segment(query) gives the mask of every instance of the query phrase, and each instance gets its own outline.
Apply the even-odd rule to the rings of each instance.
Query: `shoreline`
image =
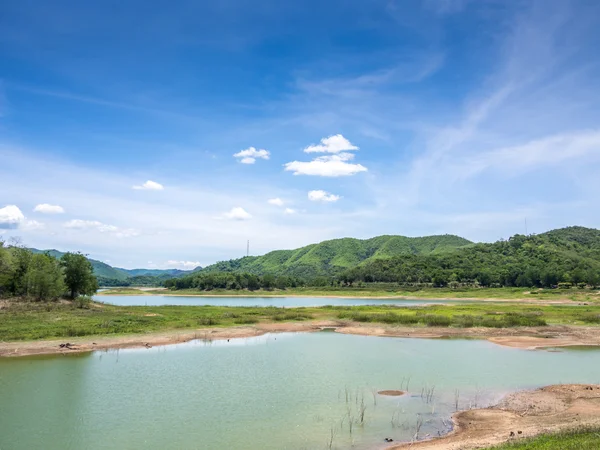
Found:
[[[10,357],[78,353],[133,348],[139,348],[177,344],[199,339],[216,340],[254,337],[269,333],[300,332],[318,332],[324,329],[332,329],[336,333],[368,336],[428,339],[475,339],[486,340],[493,344],[517,349],[532,350],[547,348],[600,346],[600,327],[573,326],[559,325],[542,327],[502,328],[468,328],[470,329],[439,327],[418,328],[414,327],[399,327],[377,324],[369,324],[354,322],[342,322],[334,320],[323,320],[308,322],[265,323],[250,326],[240,326],[224,328],[200,328],[193,330],[173,330],[157,332],[122,335],[96,335],[46,340],[0,342],[0,357]],[[68,343],[68,348],[63,346]]]
[[[563,305],[582,306],[588,304],[583,300],[573,300],[566,298],[553,299],[533,298],[499,298],[491,297],[487,298],[475,297],[422,297],[402,295],[397,295],[393,296],[389,295],[382,296],[376,295],[368,296],[352,295],[330,295],[316,294],[312,295],[302,294],[267,294],[263,293],[257,294],[193,294],[185,293],[181,294],[169,292],[170,293],[149,293],[143,292],[139,293],[119,294],[108,294],[104,291],[96,294],[94,297],[104,297],[109,298],[113,296],[133,297],[164,296],[182,297],[231,298],[320,298],[372,300],[370,299],[422,301],[427,302],[436,301],[469,302],[496,303],[520,303],[544,305]],[[97,298],[96,301],[102,301]]]
[[[459,411],[452,416],[453,430],[443,436],[427,440],[394,444],[387,450],[399,450],[407,448],[430,450],[459,449],[463,450],[490,447],[510,441],[517,443],[520,439],[582,427],[600,427],[600,385],[568,384],[546,386],[535,390],[519,391],[506,396],[497,404],[487,408]]]

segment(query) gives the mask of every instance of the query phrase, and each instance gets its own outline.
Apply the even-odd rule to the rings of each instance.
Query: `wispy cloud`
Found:
[[[33,211],[35,212],[39,212],[45,214],[61,214],[65,212],[64,208],[59,205],[43,204],[39,204],[37,205],[36,205]]]
[[[228,219],[235,220],[247,220],[253,217],[246,210],[241,207],[234,207],[228,212],[223,215]]]
[[[308,192],[308,200],[316,202],[334,202],[338,201],[341,197],[337,195],[329,193],[323,190],[313,190]]]
[[[270,152],[264,149],[257,150],[257,149],[253,147],[249,147],[249,148],[234,154],[233,156],[238,159],[239,162],[243,164],[254,164],[257,159],[261,159],[268,160],[270,157]]]
[[[141,185],[134,185],[132,188],[136,190],[164,190],[164,186],[161,184],[157,182],[150,180],[147,181]]]

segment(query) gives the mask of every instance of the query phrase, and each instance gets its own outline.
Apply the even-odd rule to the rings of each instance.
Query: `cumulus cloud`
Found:
[[[60,214],[65,212],[64,208],[58,205],[53,205],[47,204],[43,203],[45,204],[39,204],[35,207],[33,211],[36,212],[47,214]]]
[[[273,198],[266,201],[270,204],[276,206],[283,206],[284,204],[283,200],[280,198]]]
[[[311,145],[305,148],[303,152],[310,153],[338,153],[344,151],[358,150],[359,148],[353,144],[341,134],[337,134],[321,139],[320,144],[316,145]]]
[[[326,157],[321,157],[309,162],[293,161],[285,164],[284,166],[286,171],[291,171],[295,175],[306,175],[332,177],[349,176],[362,172],[366,172],[368,169],[360,164],[353,164],[340,160],[321,159]]]
[[[19,208],[15,205],[8,205],[0,209],[0,229],[14,229],[19,228],[24,221],[25,217]]]
[[[307,153],[330,153],[330,155],[325,155],[319,156],[309,162],[295,161],[289,162],[284,165],[286,171],[291,171],[295,175],[306,175],[332,177],[349,176],[369,170],[361,164],[355,164],[347,162],[354,159],[355,155],[347,151],[358,150],[358,147],[353,145],[345,138],[339,134],[322,139],[320,145],[311,145],[303,150]]]
[[[295,214],[298,212],[294,209],[290,208],[285,208],[284,213],[285,214],[290,215]]]
[[[186,261],[171,260],[167,261],[167,266],[171,268],[174,268],[188,270],[194,269],[197,267],[201,266],[201,263],[197,261]]]
[[[162,184],[155,182],[151,180],[147,181],[141,185],[137,185],[133,186],[133,189],[140,190],[164,190],[164,186]]]
[[[73,219],[64,224],[64,228],[79,230],[94,230],[103,233],[108,233],[115,237],[120,238],[132,237],[140,234],[137,230],[129,228],[122,228],[112,225],[101,223],[103,222],[77,219]]]
[[[246,220],[251,218],[252,216],[246,211],[241,207],[234,207],[228,212],[223,215],[228,219],[233,220]]]
[[[238,159],[239,162],[245,164],[254,164],[256,161],[256,159],[261,159],[268,160],[270,157],[270,152],[264,149],[257,150],[257,149],[253,147],[249,147],[249,148],[234,154],[233,156]]]
[[[341,197],[337,195],[329,193],[323,190],[313,190],[308,192],[308,198],[310,201],[323,202],[334,202],[338,201]]]

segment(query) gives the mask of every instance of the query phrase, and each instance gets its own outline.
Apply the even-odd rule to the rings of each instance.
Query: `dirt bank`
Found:
[[[511,440],[516,440],[541,434],[550,433],[582,426],[600,426],[600,385],[554,385],[531,391],[519,392],[508,396],[497,405],[489,408],[465,411],[455,414],[453,418],[455,428],[453,432],[441,438],[422,442],[400,444],[390,447],[390,449],[402,449],[407,448],[423,450],[463,450],[484,448]]]
[[[584,326],[566,326],[560,325],[540,327],[496,328],[465,328],[431,327],[424,328],[414,327],[398,327],[373,324],[365,324],[353,322],[336,330],[341,333],[375,336],[382,336],[412,338],[464,338],[485,339],[500,345],[525,349],[532,349],[546,347],[560,347],[571,346],[600,345],[600,328]]]
[[[543,347],[554,347],[596,345],[600,346],[600,327],[568,326],[556,326],[517,328],[477,328],[401,327],[340,321],[313,321],[296,323],[271,323],[225,328],[206,328],[183,331],[177,330],[130,335],[104,336],[89,336],[48,340],[0,342],[0,356],[19,356],[45,354],[83,352],[97,350],[166,345],[184,342],[196,339],[206,339],[210,340],[251,337],[273,332],[306,332],[319,331],[323,328],[333,328],[338,333],[372,336],[415,338],[465,338],[486,339],[495,344],[524,349],[533,349]],[[67,343],[71,344],[66,348],[59,345]]]

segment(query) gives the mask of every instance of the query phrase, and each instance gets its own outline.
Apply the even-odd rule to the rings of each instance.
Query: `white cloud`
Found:
[[[201,263],[197,261],[187,261],[169,260],[166,265],[170,268],[174,268],[187,270],[191,270],[196,268],[197,267],[201,266]]]
[[[266,201],[270,204],[276,206],[282,206],[284,205],[284,201],[280,198],[273,198]]]
[[[147,181],[141,185],[139,185],[133,186],[133,189],[140,190],[164,190],[164,186],[162,184],[155,182],[151,180]]]
[[[291,171],[295,175],[307,175],[331,177],[348,176],[354,175],[361,172],[365,172],[369,169],[360,164],[354,164],[348,163],[342,160],[323,160],[322,157],[309,162],[305,162],[295,161],[287,163],[284,166],[286,171]]]
[[[45,224],[37,221],[35,220],[28,220],[24,222],[23,223],[21,227],[23,230],[32,231],[40,230],[45,229]]]
[[[355,146],[348,140],[340,134],[337,134],[321,139],[320,144],[316,145],[312,145],[305,148],[303,152],[310,153],[338,153],[344,151],[358,150],[360,147]]]
[[[58,205],[42,204],[38,204],[34,209],[33,211],[42,213],[47,214],[60,214],[65,212],[64,208]]]
[[[253,147],[249,147],[249,148],[234,154],[233,156],[238,159],[240,163],[247,164],[254,164],[256,161],[256,159],[261,159],[268,160],[270,157],[270,152],[264,149],[257,150],[257,149]]]
[[[25,217],[19,208],[15,205],[8,205],[0,209],[0,229],[15,229],[19,227],[25,219]]]
[[[352,164],[347,162],[354,159],[355,154],[347,152],[353,150],[358,150],[358,147],[354,146],[345,138],[339,134],[322,139],[320,145],[312,145],[303,149],[307,153],[332,153],[334,154],[319,156],[308,162],[294,161],[284,164],[285,171],[290,171],[297,175],[307,175],[333,177],[349,176],[369,170],[361,164]]]
[[[252,216],[242,208],[240,207],[233,207],[229,212],[224,214],[225,217],[232,220],[246,220],[251,218]]]
[[[120,228],[116,226],[102,223],[103,222],[76,219],[72,219],[64,224],[64,228],[79,230],[94,230],[103,233],[107,233],[115,237],[120,238],[132,237],[140,234],[137,230],[130,228]]]
[[[341,197],[337,195],[329,193],[323,190],[313,190],[308,192],[308,199],[311,201],[330,202],[334,202],[338,201]]]
[[[298,212],[294,209],[290,208],[285,208],[284,213],[285,214],[290,215],[295,214]]]

